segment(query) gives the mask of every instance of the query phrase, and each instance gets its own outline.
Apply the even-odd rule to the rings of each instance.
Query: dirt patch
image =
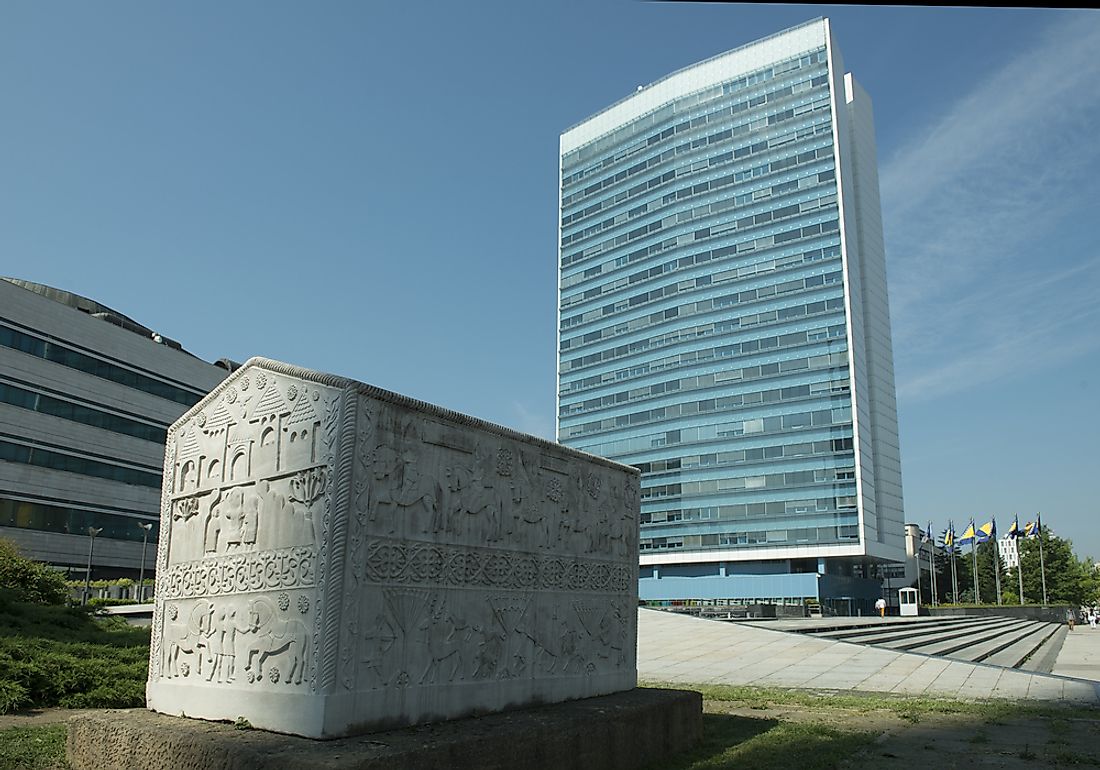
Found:
[[[1028,768],[1068,766],[1100,767],[1100,717],[1046,715],[994,720],[973,714],[927,714],[907,716],[888,711],[792,706],[779,704],[765,708],[738,706],[724,702],[707,700],[704,704],[705,712],[784,722],[823,724],[841,730],[866,731],[880,734],[873,746],[850,758],[842,767],[908,768],[919,767],[956,768],[992,767],[1003,768]]]
[[[0,731],[11,728],[24,727],[32,727],[65,722],[78,715],[90,713],[99,713],[103,710],[95,709],[77,709],[50,708],[29,710],[8,714],[0,715]]]

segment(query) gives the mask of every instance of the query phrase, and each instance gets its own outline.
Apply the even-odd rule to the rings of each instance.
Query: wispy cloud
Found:
[[[1100,119],[1100,15],[1072,14],[1042,32],[1032,48],[1025,50],[933,120],[919,137],[882,162],[881,182],[890,269],[891,300],[900,398],[930,397],[1084,354],[1100,346],[1100,335],[1088,333],[1097,326],[1096,298],[1100,292],[1100,247],[1074,229],[1075,223],[1095,224],[1100,145],[1095,138]]]

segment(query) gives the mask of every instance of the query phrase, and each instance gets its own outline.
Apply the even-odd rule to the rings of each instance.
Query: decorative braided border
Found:
[[[328,548],[328,554],[322,557],[323,569],[328,572],[323,584],[324,596],[321,617],[317,619],[317,627],[324,626],[320,641],[324,646],[321,658],[320,687],[325,690],[335,684],[338,651],[341,636],[339,627],[344,581],[344,570],[355,449],[358,399],[351,383],[346,382],[340,398],[342,414],[336,461],[336,487],[332,494],[333,506],[322,546]]]

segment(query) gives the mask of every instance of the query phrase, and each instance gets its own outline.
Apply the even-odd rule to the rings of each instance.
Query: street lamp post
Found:
[[[143,539],[143,546],[141,564],[139,575],[138,588],[138,602],[144,602],[144,576],[146,561],[146,554],[148,537],[152,528],[153,524],[151,523],[139,523],[139,526],[144,530]]]
[[[94,544],[94,539],[103,529],[90,526],[87,529],[89,537],[89,547],[87,564],[85,582],[82,600],[82,605],[86,605],[89,599],[90,585],[90,576]]]

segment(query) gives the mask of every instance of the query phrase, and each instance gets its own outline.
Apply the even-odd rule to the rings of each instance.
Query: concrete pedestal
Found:
[[[343,739],[321,741],[254,730],[240,730],[231,725],[170,717],[143,710],[110,711],[76,717],[70,722],[67,756],[74,770],[250,770],[289,770],[303,768],[327,770],[411,770],[447,768],[451,770],[637,770],[688,749],[702,736],[702,698],[694,691],[639,689],[606,696]]]

